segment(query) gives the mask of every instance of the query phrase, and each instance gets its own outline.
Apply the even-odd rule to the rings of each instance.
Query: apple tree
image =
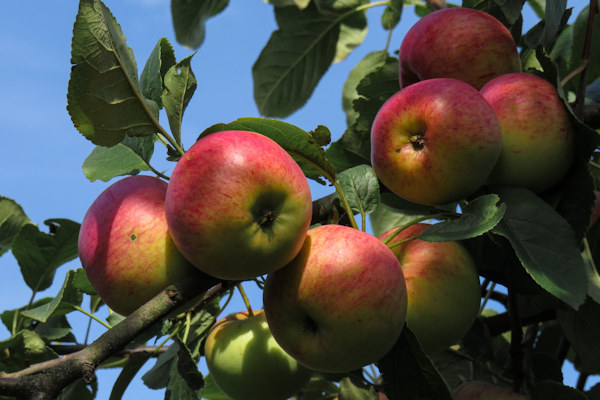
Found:
[[[408,243],[421,245],[396,247],[402,263],[425,264],[415,255],[401,253],[420,246],[429,257],[435,244],[443,244],[437,255],[460,254],[469,284],[453,279],[453,296],[461,301],[473,293],[476,303],[470,317],[446,308],[452,301],[429,302],[428,311],[440,311],[449,322],[406,323],[374,363],[342,371],[300,371],[300,385],[292,391],[295,399],[476,399],[475,390],[455,389],[473,381],[495,398],[566,399],[600,400],[600,387],[585,384],[600,373],[600,210],[598,153],[600,126],[600,2],[592,0],[575,16],[568,0],[464,0],[460,5],[438,0],[270,0],[277,26],[253,65],[243,66],[251,69],[259,118],[240,115],[238,119],[200,128],[199,138],[182,138],[182,118],[198,84],[192,68],[194,53],[178,60],[170,42],[157,34],[155,47],[141,69],[115,16],[101,0],[79,0],[71,44],[71,69],[66,108],[77,131],[96,146],[83,164],[85,179],[107,181],[144,173],[168,182],[173,172],[154,169],[152,159],[170,160],[173,169],[195,142],[221,131],[250,131],[268,137],[289,154],[307,179],[331,190],[327,196],[312,201],[311,226],[341,224],[380,238],[390,248]],[[404,89],[407,80],[424,81],[435,78],[435,71],[407,71],[402,54],[425,54],[424,61],[459,51],[453,38],[434,53],[418,40],[433,31],[431,26],[411,40],[413,48],[399,52],[388,43],[384,49],[374,49],[352,68],[340,97],[348,128],[335,139],[324,124],[309,132],[282,120],[306,104],[332,64],[343,61],[364,40],[368,29],[394,31],[404,13],[414,12],[422,19],[453,7],[480,10],[506,30],[505,39],[518,49],[513,60],[503,52],[491,65],[510,65],[499,75],[522,71],[551,85],[572,131],[572,154],[552,153],[552,161],[565,162],[565,171],[542,190],[485,181],[449,202],[409,201],[384,184],[372,161],[372,128],[385,102]],[[32,299],[18,309],[1,310],[0,318],[11,335],[0,340],[0,399],[95,399],[98,385],[96,369],[120,368],[110,399],[121,399],[137,373],[146,365],[153,365],[142,379],[149,388],[164,391],[166,399],[228,399],[211,374],[199,369],[209,335],[223,314],[243,312],[226,307],[234,291],[243,294],[250,317],[253,310],[244,289],[279,289],[288,283],[262,276],[232,280],[196,273],[169,285],[126,316],[112,312],[103,320],[96,313],[107,305],[81,267],[56,277],[58,267],[79,257],[80,222],[62,218],[48,218],[43,229],[31,221],[17,199],[0,197],[0,256],[16,258]],[[171,1],[172,20],[178,43],[197,50],[204,43],[207,20],[236,5],[227,0]],[[481,42],[473,24],[463,21],[449,27],[469,39],[459,55],[467,65],[458,68],[464,77],[476,70],[475,57],[498,44],[496,39]],[[82,312],[107,328],[89,345],[85,333],[72,329],[68,321],[72,312]],[[268,329],[256,321],[253,329],[264,340],[252,357],[267,361]],[[437,349],[437,332],[459,320],[458,335]],[[576,386],[566,385],[561,371],[565,362],[572,363],[580,375]],[[445,288],[440,281],[422,288],[417,298],[431,299]],[[539,22],[523,31],[524,6],[533,8]],[[383,9],[380,26],[367,26],[366,12]],[[36,296],[61,278],[64,282],[54,297]],[[376,299],[385,284],[362,288],[361,295]],[[426,147],[422,132],[407,139],[415,149]],[[529,158],[544,163],[543,139]],[[537,113],[526,121],[534,127],[546,123]],[[281,308],[289,297],[281,297],[265,299]],[[212,335],[210,349],[229,345]],[[232,344],[245,345],[238,335],[227,333]],[[262,223],[271,223],[272,213],[261,210]],[[449,160],[456,152],[446,150],[437,156]],[[501,150],[482,158],[496,162]],[[518,172],[528,176],[531,166],[525,163]],[[365,343],[361,349],[380,349],[377,343]],[[304,326],[305,332],[317,329],[313,320]],[[461,95],[452,103],[460,114]],[[435,352],[423,344],[431,336]],[[236,383],[225,366],[219,371]],[[348,288],[368,281],[354,279]],[[463,174],[482,174],[467,167]],[[325,247],[351,247],[351,242]],[[233,243],[221,252],[235,251]],[[270,398],[267,384],[262,398]],[[431,65],[447,67],[442,60]]]

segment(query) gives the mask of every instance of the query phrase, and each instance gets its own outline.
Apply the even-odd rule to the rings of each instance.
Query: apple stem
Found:
[[[252,310],[250,302],[245,292],[241,283],[238,283],[236,286],[238,289],[242,297],[246,307],[248,311],[248,315],[251,317],[255,316]]]
[[[189,310],[186,314],[186,318],[184,336],[183,334],[182,342],[185,343],[187,342],[188,337],[191,327],[191,316],[192,312],[190,311]]]

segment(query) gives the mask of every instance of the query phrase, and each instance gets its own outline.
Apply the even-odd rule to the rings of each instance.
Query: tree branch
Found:
[[[103,334],[93,343],[77,352],[65,356],[54,361],[56,365],[47,365],[43,363],[46,368],[39,369],[40,365],[32,366],[26,369],[37,372],[24,376],[16,377],[0,377],[0,394],[15,396],[19,398],[37,400],[55,399],[66,386],[80,378],[89,383],[95,379],[95,370],[101,362],[118,353],[134,339],[148,329],[156,322],[171,315],[183,306],[199,300],[204,304],[210,301],[231,287],[232,282],[223,282],[215,278],[200,273],[182,282],[168,287],[117,325]],[[11,375],[17,376],[25,370]]]

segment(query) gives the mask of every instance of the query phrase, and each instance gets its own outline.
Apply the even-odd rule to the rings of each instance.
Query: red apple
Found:
[[[483,381],[470,381],[462,384],[455,388],[453,392],[455,400],[526,400],[529,398],[522,394],[516,393],[502,387]]]
[[[298,392],[308,382],[313,372],[301,365],[281,348],[274,339],[269,329],[263,310],[257,310],[252,317],[246,312],[237,313],[226,317],[217,322],[211,329],[206,339],[205,346],[206,363],[211,377],[217,386],[228,396],[235,400],[277,400],[286,399]]]
[[[312,200],[307,180],[299,166],[287,152],[274,141],[258,133],[243,131],[224,131],[211,134],[198,140],[177,163],[170,180],[166,200],[166,217],[174,241],[182,253],[200,270],[217,278],[233,280],[252,279],[280,268],[292,260],[301,248],[312,217]]]
[[[479,91],[495,111],[501,126],[503,141],[501,155],[489,179],[489,183],[511,185],[528,188],[536,192],[541,192],[553,186],[564,177],[571,167],[575,151],[573,127],[568,112],[555,87],[545,79],[526,73],[513,73],[494,78]]]
[[[521,71],[520,59],[517,47],[510,33],[504,25],[492,16],[484,12],[467,8],[448,8],[435,11],[423,17],[408,31],[403,40],[399,51],[400,69],[400,84],[402,88],[419,81],[434,78],[454,78],[465,82],[479,89],[492,78],[508,73]]]
[[[381,359],[396,342],[404,325],[406,312],[406,288],[403,275],[398,261],[390,249],[372,235],[349,227],[337,225],[325,225],[311,229],[308,233],[302,250],[290,264],[268,275],[263,293],[264,307],[268,323],[274,337],[284,350],[310,369],[326,372],[345,372],[360,368]]]
[[[199,272],[183,257],[173,243],[166,224],[164,205],[168,183],[155,177],[138,175],[125,178],[114,183],[101,193],[88,210],[82,222],[78,240],[78,249],[80,259],[89,281],[106,304],[117,313],[127,315],[152,298],[167,286]]]
[[[475,320],[479,311],[481,295],[478,272],[471,256],[459,242],[452,241],[442,242],[431,242],[415,239],[405,243],[390,247],[398,259],[405,277],[408,296],[408,305],[406,321],[407,325],[415,334],[425,352],[430,355],[457,343],[467,332]],[[388,246],[418,236],[429,224],[415,224],[403,230],[391,240]],[[391,229],[379,238],[383,240],[397,229]]]
[[[492,108],[472,85],[453,79],[437,78],[416,83],[398,92],[386,101],[376,115],[371,130],[371,159],[374,170],[381,181],[389,190],[410,201],[427,204],[444,204],[459,200],[473,193],[486,181],[496,162],[501,151],[502,139],[499,122]]]

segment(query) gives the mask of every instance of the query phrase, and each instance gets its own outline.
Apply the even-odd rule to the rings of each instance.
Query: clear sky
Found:
[[[1,136],[0,157],[0,194],[18,201],[32,221],[41,225],[47,218],[67,218],[79,222],[94,199],[112,182],[89,182],[81,171],[81,165],[94,146],[75,130],[66,109],[66,95],[70,69],[70,50],[73,25],[79,2],[62,0],[29,3],[6,1],[0,14],[0,72],[3,79],[4,94],[0,96]],[[182,137],[187,149],[204,129],[218,122],[230,122],[240,117],[259,116],[253,98],[251,67],[275,27],[272,8],[260,0],[231,0],[229,7],[221,14],[208,21],[206,41],[193,58],[192,65],[199,85],[184,117]],[[370,29],[365,42],[349,56],[347,61],[332,66],[305,107],[286,120],[306,130],[322,125],[329,127],[335,141],[345,130],[345,116],[341,107],[341,89],[351,68],[367,53],[384,48],[387,37],[379,22],[382,10],[380,6],[368,12]],[[139,72],[160,37],[166,37],[173,45],[178,61],[194,52],[178,45],[174,37],[168,0],[104,0],[119,23],[136,58]],[[18,265],[9,252],[0,258],[0,310],[19,308],[28,303],[32,291],[22,281]],[[165,391],[154,391],[145,387],[139,378],[139,373],[124,398],[162,399]],[[414,12],[407,6],[400,24],[395,30],[391,42],[391,51],[397,50],[405,33],[416,20]],[[76,260],[59,269],[53,286],[35,298],[54,296],[62,284],[66,270],[80,268],[80,263]],[[116,373],[99,371],[99,399],[108,398]],[[164,148],[157,143],[153,165],[169,173],[175,164],[164,161]],[[84,332],[88,318],[77,316],[69,318],[76,332]],[[332,188],[312,184],[314,199],[333,192]],[[262,307],[261,295],[248,284],[254,309]],[[238,299],[229,306],[230,313],[241,309],[244,305]],[[92,334],[97,336],[104,329],[94,322]],[[1,326],[0,341],[8,338],[9,332]],[[168,128],[166,117],[162,114],[161,121]]]

